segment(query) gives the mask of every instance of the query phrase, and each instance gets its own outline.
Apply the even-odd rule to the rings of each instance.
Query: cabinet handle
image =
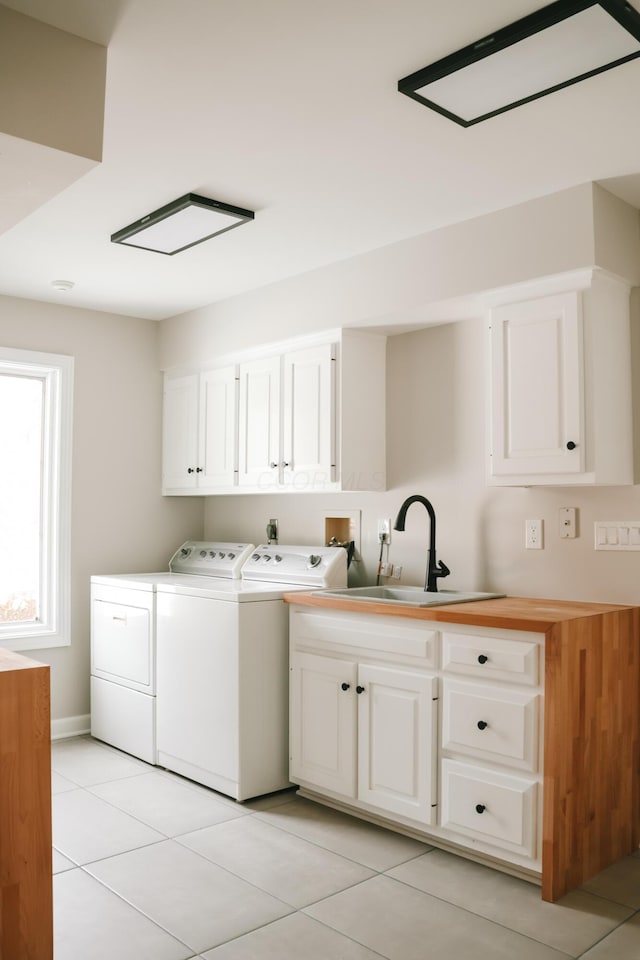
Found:
[[[483,664],[485,664],[488,660],[489,659],[487,655],[482,654],[478,656],[478,663]]]
[[[187,471],[188,474],[192,474],[194,471],[195,473],[194,469],[189,467]]]
[[[356,693],[358,694],[362,694],[364,691],[365,693],[365,688],[363,686],[359,685],[356,688]]]
[[[477,726],[479,730],[483,730],[487,728],[488,724],[486,721],[481,720],[477,722]]]
[[[278,463],[276,462],[270,462],[270,468],[274,469],[278,467]]]
[[[350,684],[346,682],[343,682],[341,685],[341,689],[344,691],[346,691],[350,689]]]
[[[575,449],[577,445],[574,441],[568,441],[566,445],[567,450],[571,451]]]
[[[481,814],[486,810],[486,805],[482,804],[476,804],[475,809],[476,813]]]
[[[203,472],[203,468],[198,467],[195,472],[198,473],[199,473]]]
[[[288,467],[290,466],[289,462],[284,462],[283,460],[282,465],[282,467]]]

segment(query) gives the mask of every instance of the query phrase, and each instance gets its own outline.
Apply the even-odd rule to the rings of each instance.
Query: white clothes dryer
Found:
[[[289,660],[288,649],[288,608],[282,598],[285,592],[347,585],[347,557],[345,549],[332,547],[261,545],[250,552],[242,567],[242,579],[222,581],[190,577],[157,584],[157,757],[160,765],[241,801],[289,787],[288,709]]]

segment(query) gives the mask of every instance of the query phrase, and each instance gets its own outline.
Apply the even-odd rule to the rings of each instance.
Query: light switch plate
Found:
[[[640,551],[640,520],[624,521],[617,521],[595,521],[594,526],[594,549],[599,551],[603,550],[610,551]]]

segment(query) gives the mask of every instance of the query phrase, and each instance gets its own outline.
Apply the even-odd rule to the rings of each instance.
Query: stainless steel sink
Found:
[[[498,598],[506,595],[498,593],[468,592],[441,590],[437,592],[426,592],[423,588],[412,586],[384,586],[371,586],[339,589],[322,591],[320,595],[336,598],[361,602],[374,602],[419,607],[436,606]]]

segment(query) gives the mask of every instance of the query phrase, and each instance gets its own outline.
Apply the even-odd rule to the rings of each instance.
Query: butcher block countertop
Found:
[[[544,735],[542,845],[542,898],[553,902],[621,858],[637,850],[640,843],[640,606],[510,597],[424,608],[343,599],[306,591],[284,595],[290,604],[342,613],[401,617],[433,623],[464,625],[500,630],[530,631],[544,635]]]
[[[418,607],[386,602],[364,601],[327,596],[321,592],[295,593],[284,594],[284,600],[288,603],[357,613],[401,617],[432,621],[546,633],[551,626],[567,621],[636,608],[623,605],[530,598],[508,597],[444,605],[440,607]]]

